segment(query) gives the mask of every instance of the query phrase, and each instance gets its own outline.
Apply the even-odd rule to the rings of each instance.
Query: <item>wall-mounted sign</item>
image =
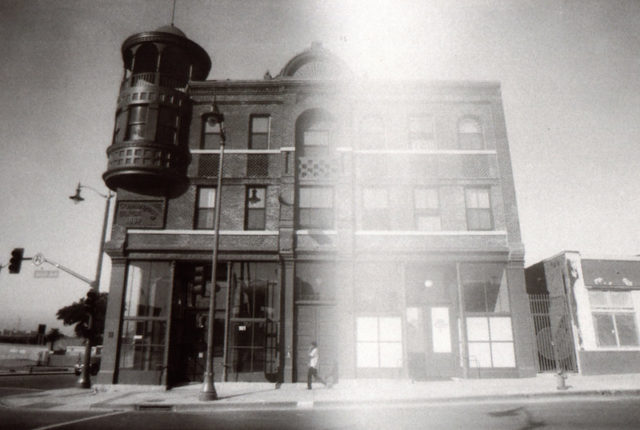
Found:
[[[153,201],[119,201],[117,206],[115,223],[124,227],[137,228],[162,228],[164,225],[164,202],[161,200]]]

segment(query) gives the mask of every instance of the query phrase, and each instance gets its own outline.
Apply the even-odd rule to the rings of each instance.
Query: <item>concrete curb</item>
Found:
[[[328,400],[306,401],[273,401],[233,402],[164,403],[142,402],[127,404],[112,404],[108,401],[92,404],[87,407],[93,410],[154,411],[164,410],[169,411],[200,411],[205,410],[220,411],[243,410],[282,410],[323,408],[332,409],[338,408],[371,407],[389,405],[405,405],[438,404],[454,402],[515,401],[519,400],[579,397],[640,396],[640,389],[597,389],[595,390],[567,391],[532,393],[523,393],[504,395],[451,396],[445,397],[372,400]]]

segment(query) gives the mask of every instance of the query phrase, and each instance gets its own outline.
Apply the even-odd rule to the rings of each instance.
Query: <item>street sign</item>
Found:
[[[43,254],[39,253],[32,258],[32,263],[37,266],[40,266],[44,261],[45,260]]]
[[[47,270],[41,269],[43,270],[36,270],[32,273],[34,273],[34,278],[55,278],[59,276],[59,271],[57,270]]]

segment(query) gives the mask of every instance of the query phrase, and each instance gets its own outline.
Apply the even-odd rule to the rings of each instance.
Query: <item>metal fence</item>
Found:
[[[539,372],[560,371],[578,371],[577,367],[571,322],[571,318],[565,296],[552,296],[545,294],[529,294],[530,308],[535,330],[538,361],[538,368]]]

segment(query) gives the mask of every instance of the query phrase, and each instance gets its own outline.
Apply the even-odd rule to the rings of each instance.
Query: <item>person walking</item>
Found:
[[[318,381],[327,387],[327,383],[318,375],[318,370],[319,354],[317,344],[315,341],[313,341],[310,348],[309,353],[309,364],[307,382],[307,387],[310,391],[312,388],[312,379],[314,378]]]

